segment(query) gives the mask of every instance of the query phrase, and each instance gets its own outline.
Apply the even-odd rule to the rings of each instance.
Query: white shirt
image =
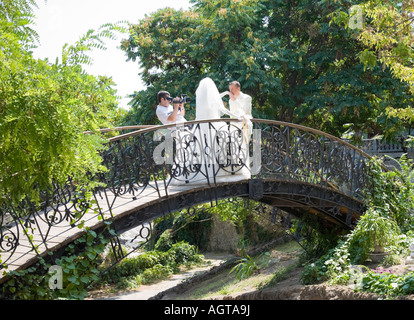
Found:
[[[240,91],[239,95],[236,100],[229,100],[230,110],[233,113],[239,116],[248,116],[252,117],[252,100],[251,96]]]
[[[176,121],[169,121],[168,118],[172,113],[173,111],[174,110],[172,105],[167,106],[169,107],[163,107],[165,106],[158,105],[156,111],[156,115],[163,125],[171,124],[175,123],[186,122],[186,120],[181,114],[177,114],[177,116]]]

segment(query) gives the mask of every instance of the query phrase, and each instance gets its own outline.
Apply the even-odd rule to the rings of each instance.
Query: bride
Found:
[[[238,181],[250,178],[249,161],[249,140],[252,129],[251,118],[251,110],[250,114],[241,108],[237,108],[238,104],[231,104],[231,110],[226,109],[222,100],[222,96],[232,93],[226,92],[220,94],[213,80],[209,78],[201,80],[196,91],[196,120],[218,120],[225,114],[240,120],[239,122],[233,122],[218,121],[196,124],[190,132],[177,130],[175,136],[178,145],[177,154],[175,165],[176,173],[181,173],[174,178],[180,181],[193,184],[200,184]],[[185,179],[181,174],[185,172]]]

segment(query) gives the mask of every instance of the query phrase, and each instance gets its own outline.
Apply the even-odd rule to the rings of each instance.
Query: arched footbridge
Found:
[[[84,234],[84,226],[96,231],[102,231],[109,222],[117,235],[172,212],[209,201],[213,206],[218,200],[234,197],[244,197],[276,207],[297,216],[308,214],[319,217],[326,225],[351,229],[364,211],[364,197],[370,186],[368,167],[369,156],[352,145],[328,134],[303,126],[283,122],[254,119],[250,125],[235,119],[218,119],[216,120],[190,121],[180,125],[152,126],[108,139],[108,148],[102,154],[103,164],[109,169],[93,178],[102,185],[95,188],[89,198],[74,187],[70,180],[63,186],[55,185],[53,190],[44,193],[43,201],[39,206],[29,202],[22,203],[19,207],[5,206],[1,208],[1,219],[0,249],[2,267],[11,270],[25,269],[36,261],[39,256],[59,256],[65,247]]]

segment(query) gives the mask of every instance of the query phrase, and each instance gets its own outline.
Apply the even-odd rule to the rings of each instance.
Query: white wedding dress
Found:
[[[249,146],[246,137],[246,131],[251,132],[251,127],[247,130],[243,130],[243,122],[234,122],[216,121],[197,124],[190,130],[177,130],[175,134],[177,149],[176,161],[175,168],[178,169],[171,184],[175,185],[186,183],[197,184],[195,185],[238,181],[250,178]],[[219,92],[214,82],[209,78],[202,79],[196,91],[196,120],[219,120],[224,113],[232,117],[239,118],[245,114],[232,112],[226,109]]]

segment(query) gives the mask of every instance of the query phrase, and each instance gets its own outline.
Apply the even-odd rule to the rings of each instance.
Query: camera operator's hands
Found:
[[[179,109],[180,107],[179,111],[180,109],[180,113],[184,118],[185,114],[184,103],[181,103]]]
[[[184,117],[185,115],[184,102],[178,103],[182,100],[181,99],[180,97],[176,97],[173,101],[173,107],[176,112]]]
[[[185,114],[184,103],[180,103],[178,109],[179,107],[179,111],[183,117]]]

